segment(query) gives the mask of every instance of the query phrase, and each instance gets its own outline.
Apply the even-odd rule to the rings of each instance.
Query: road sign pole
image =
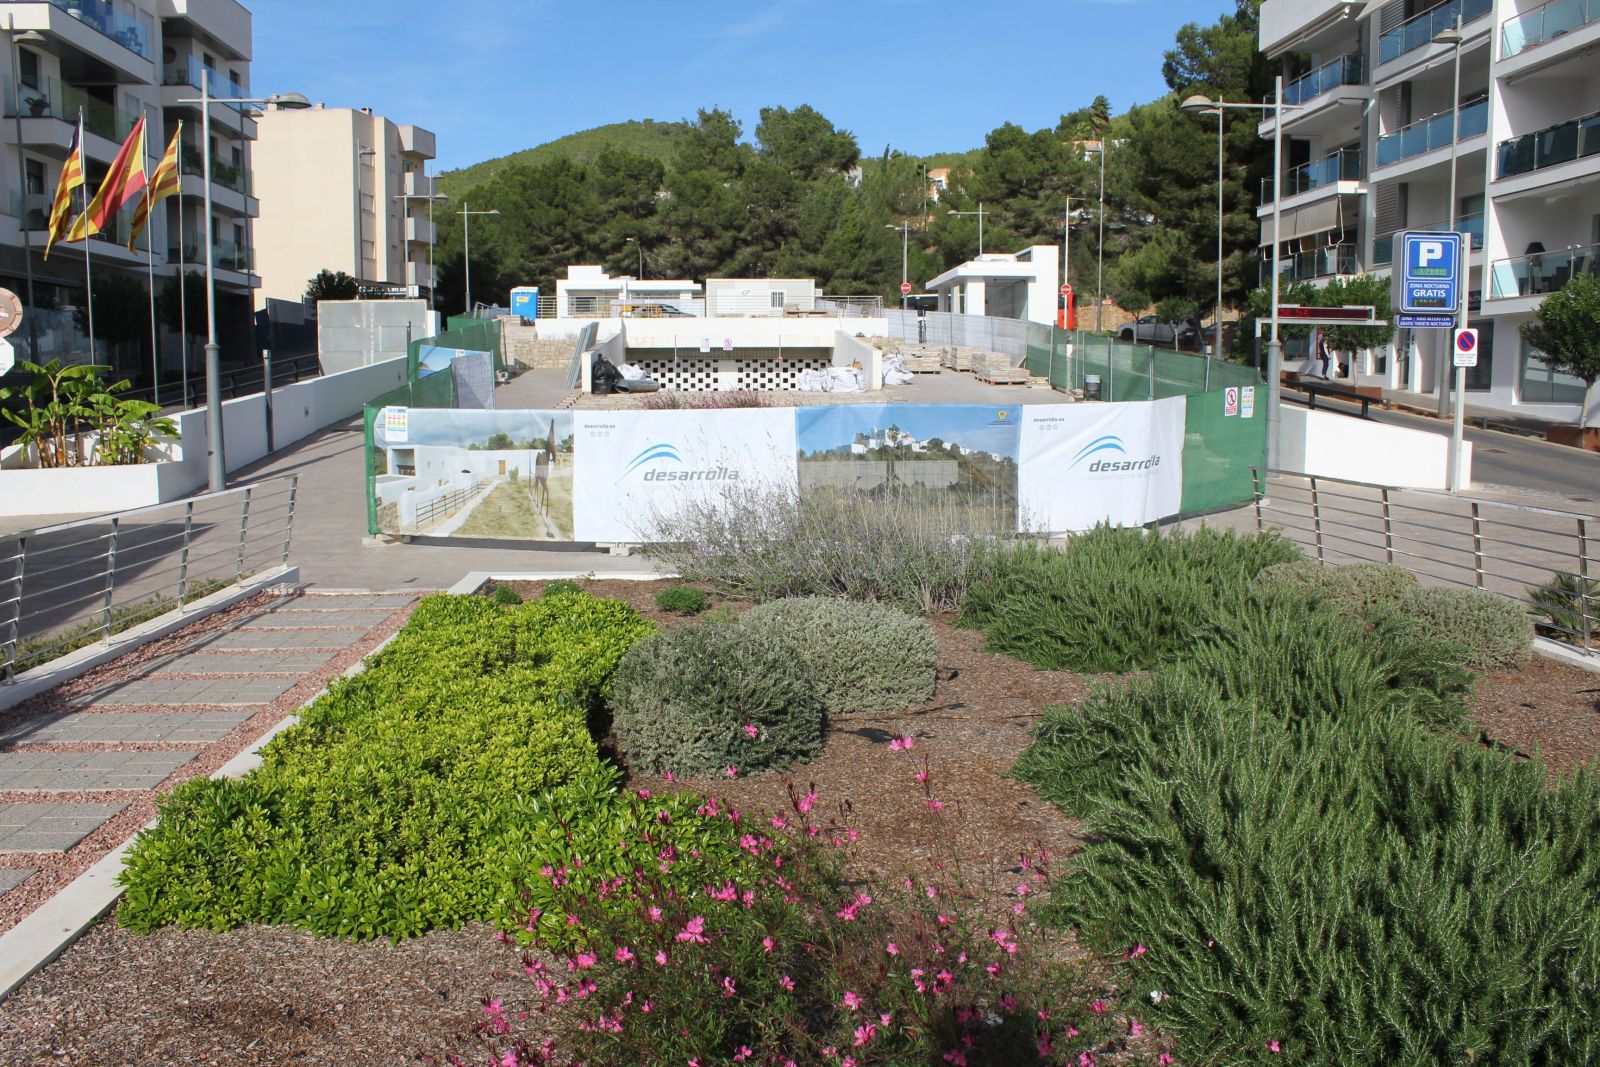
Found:
[[[1455,366],[1454,371],[1454,399],[1451,443],[1449,459],[1449,490],[1458,493],[1464,488],[1463,467],[1464,454],[1465,366]],[[1458,329],[1466,329],[1468,322],[1468,305],[1467,292],[1469,277],[1468,255],[1471,248],[1471,235],[1463,232],[1461,236],[1461,253],[1458,259],[1460,282],[1457,295],[1459,311],[1457,315]]]

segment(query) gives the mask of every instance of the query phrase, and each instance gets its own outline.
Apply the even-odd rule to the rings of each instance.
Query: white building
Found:
[[[1036,245],[1012,254],[983,254],[939,275],[926,283],[925,289],[938,295],[938,310],[973,315],[1012,318],[1048,325],[1056,323],[1060,280],[1060,248],[1052,245]]]
[[[762,317],[781,316],[788,312],[813,312],[816,308],[817,291],[814,279],[752,279],[708,278],[706,282],[706,314],[710,317]]]
[[[626,276],[612,277],[600,265],[572,265],[567,268],[567,277],[556,281],[556,318],[615,317],[627,310],[644,310],[646,314],[670,314],[674,311],[687,315],[701,313],[696,305],[701,291],[700,284],[687,280],[637,279]]]
[[[1546,296],[1577,272],[1600,273],[1600,67],[1593,55],[1600,38],[1600,4],[1525,0],[1400,0],[1364,4],[1335,0],[1264,0],[1259,45],[1265,54],[1307,74],[1286,83],[1283,128],[1282,257],[1284,277],[1322,283],[1335,276],[1390,272],[1396,231],[1445,228],[1450,220],[1451,159],[1455,157],[1455,227],[1472,235],[1469,323],[1482,331],[1479,366],[1467,373],[1467,402],[1475,407],[1561,422],[1576,421],[1584,392],[1580,380],[1552,372],[1521,340],[1519,330]],[[1356,357],[1355,380],[1436,399],[1440,363],[1448,363],[1446,330],[1400,331],[1393,346]],[[1269,279],[1273,187],[1261,198],[1263,282]],[[1460,17],[1461,46],[1436,39]],[[1270,113],[1260,133],[1274,136]],[[1452,98],[1459,59],[1459,95]]]

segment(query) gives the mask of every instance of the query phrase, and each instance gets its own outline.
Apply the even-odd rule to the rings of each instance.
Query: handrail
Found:
[[[1493,6],[1492,0],[1447,0],[1419,14],[1380,36],[1379,43],[1379,64],[1387,63],[1430,43],[1444,30],[1454,28],[1458,12],[1463,27],[1490,13]]]
[[[1365,83],[1365,59],[1358,53],[1348,53],[1328,61],[1284,86],[1284,106],[1297,106],[1344,85],[1360,85]],[[1271,103],[1270,93],[1265,101]]]
[[[1600,153],[1600,112],[1593,112],[1502,141],[1496,147],[1497,180],[1536,171]]]
[[[1488,99],[1480,99],[1451,109],[1447,109],[1411,123],[1378,139],[1376,166],[1383,167],[1429,152],[1486,132],[1488,124]],[[1449,122],[1453,115],[1456,121]]]
[[[1571,277],[1579,274],[1600,275],[1600,243],[1536,253],[1495,261],[1491,267],[1491,299],[1545,294],[1559,290]]]
[[[1596,21],[1600,21],[1600,0],[1549,0],[1545,4],[1507,20],[1502,29],[1500,59],[1509,59],[1528,49],[1542,44]]]

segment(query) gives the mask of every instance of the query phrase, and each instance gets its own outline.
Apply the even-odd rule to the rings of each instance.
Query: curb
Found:
[[[676,578],[676,574],[668,572],[640,571],[596,573],[589,570],[573,571],[527,572],[510,572],[472,571],[444,592],[453,595],[469,595],[475,593],[488,581],[539,581],[591,579],[598,581],[613,580],[650,581]]]
[[[1535,637],[1533,645],[1534,653],[1545,658],[1569,664],[1594,673],[1600,673],[1600,656],[1586,654],[1566,644],[1544,637]]]

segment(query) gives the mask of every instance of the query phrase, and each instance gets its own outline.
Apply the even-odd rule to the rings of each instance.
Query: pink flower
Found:
[[[942,810],[945,806],[943,802],[935,799],[930,798],[926,802],[928,809],[936,812]]]
[[[741,1045],[736,1051],[732,1058],[734,1062],[742,1062],[748,1059],[752,1056],[751,1050],[746,1046]]]
[[[967,1060],[964,1053],[958,1049],[952,1049],[943,1054],[943,1059],[954,1067],[967,1067]]]
[[[652,1004],[650,1000],[646,999],[640,1005],[639,1009],[641,1013],[649,1014],[652,1010]]]
[[[632,963],[635,959],[635,954],[626,946],[620,946],[615,950],[614,957],[615,961],[619,963]]]
[[[733,765],[728,765],[725,769],[726,776],[731,779],[736,779],[739,775],[739,769]]]
[[[648,913],[651,921],[659,924],[663,918],[663,912],[658,906],[651,906]]]
[[[775,944],[774,939],[769,936],[763,938],[762,943],[765,953],[772,953]]]
[[[916,772],[915,777],[919,783],[926,783],[929,779],[929,773],[926,769]]]
[[[1133,1037],[1137,1037],[1142,1035],[1145,1028],[1137,1019],[1130,1019],[1129,1024],[1129,1034]]]
[[[893,1014],[887,1012],[880,1015],[880,1023],[884,1026],[888,1026],[892,1023]]]
[[[759,732],[758,728],[752,724],[747,724],[742,727],[743,731],[749,738],[754,739],[758,736]]]
[[[1175,1061],[1171,1054],[1167,1052],[1162,1052],[1157,1058],[1157,1064],[1161,1067],[1170,1067]]]
[[[660,966],[666,966],[670,958],[664,950],[658,950],[654,957],[655,962]]]
[[[771,818],[771,825],[776,829],[783,829],[787,827],[788,821],[784,816],[775,816]]]
[[[1090,1006],[1092,1011],[1097,1014],[1101,1014],[1108,1010],[1108,1005],[1106,1001],[1102,999],[1095,999]]]
[[[811,811],[817,799],[817,795],[814,786],[803,796],[796,802],[797,810],[802,814],[806,814]]]
[[[637,796],[641,799],[650,799],[652,795],[651,790],[642,788],[637,791]]]
[[[1038,1035],[1036,1039],[1036,1046],[1038,1055],[1040,1059],[1049,1059],[1054,1053],[1052,1042],[1049,1034],[1046,1032]]]
[[[592,953],[584,952],[580,952],[575,958],[574,962],[577,969],[582,970],[588,969],[593,967],[597,961],[597,957]]]
[[[914,737],[907,735],[890,740],[890,751],[900,751],[911,750],[914,746]]]
[[[736,995],[736,985],[733,977],[724,977],[722,982],[723,994],[724,998],[730,998]]]
[[[867,1023],[856,1028],[854,1032],[854,1047],[861,1047],[865,1045],[877,1036],[878,1028],[875,1024]]]
[[[1140,943],[1136,943],[1133,947],[1124,954],[1124,959],[1132,959],[1141,956],[1147,952],[1147,948]]]
[[[899,949],[896,943],[892,941],[887,943],[886,950],[887,954],[893,956],[899,955]]]
[[[785,975],[780,977],[779,982],[780,987],[789,992],[795,991],[795,984],[789,976]]]
[[[1086,1051],[1079,1054],[1078,1061],[1079,1067],[1093,1067],[1096,1062],[1094,1055]]]
[[[665,771],[663,774],[663,779],[669,783],[675,783],[676,779],[674,773],[670,771]]]
[[[1265,1046],[1270,1053],[1277,1054],[1280,1052],[1279,1040],[1274,1039],[1266,1041]]]
[[[695,916],[686,923],[682,931],[676,934],[676,940],[682,942],[707,943],[709,939],[704,936],[705,919],[700,916]]]
[[[843,997],[843,1005],[847,1008],[853,1011],[861,1008],[863,1002],[861,997],[856,993],[852,991],[846,991]]]

